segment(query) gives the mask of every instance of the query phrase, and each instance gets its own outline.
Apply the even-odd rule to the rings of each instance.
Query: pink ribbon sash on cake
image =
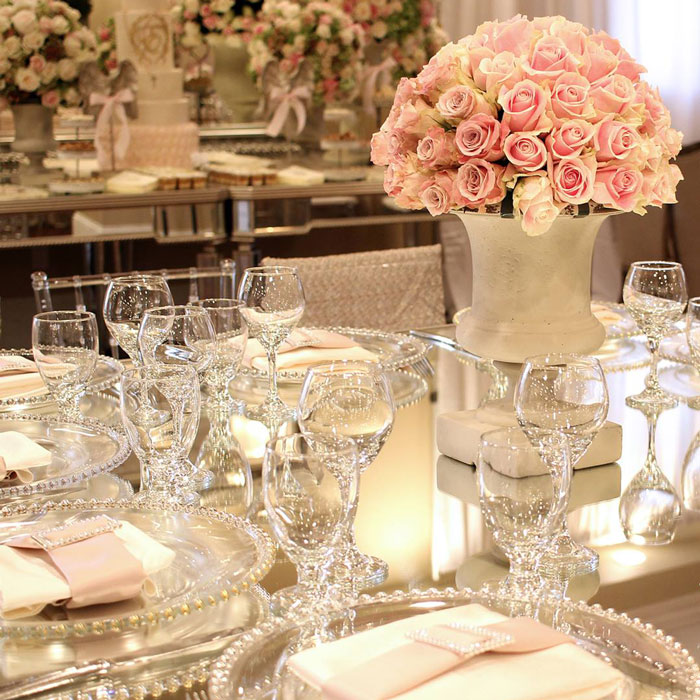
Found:
[[[111,164],[111,158],[105,147],[105,143],[111,143],[111,124],[113,116],[119,123],[119,132],[113,147],[115,159],[121,159],[125,157],[130,141],[129,123],[124,104],[134,101],[134,94],[130,89],[125,88],[112,95],[107,95],[96,93],[90,94],[90,106],[102,106],[95,127],[95,147],[100,168],[105,169],[109,168]]]
[[[391,78],[391,70],[396,66],[396,62],[394,58],[389,56],[382,63],[367,68],[363,75],[362,86],[362,99],[364,111],[369,114],[374,114],[374,99],[377,91],[382,84],[390,82]]]
[[[294,111],[297,123],[296,133],[300,134],[306,124],[306,103],[311,97],[311,89],[305,85],[301,85],[288,90],[279,86],[271,86],[269,100],[274,109],[272,117],[266,129],[266,134],[275,138],[280,134],[289,115],[290,111]]]

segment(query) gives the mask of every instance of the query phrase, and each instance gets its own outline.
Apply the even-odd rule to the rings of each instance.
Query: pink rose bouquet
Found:
[[[387,166],[384,189],[403,207],[414,209],[427,208],[434,216],[455,210],[498,211],[508,196],[526,234],[539,235],[548,230],[559,213],[568,206],[590,205],[643,214],[646,207],[675,202],[675,190],[682,173],[672,161],[680,151],[682,135],[671,127],[670,115],[656,91],[639,77],[645,70],[606,32],[593,32],[560,16],[528,19],[520,14],[507,21],[483,23],[474,34],[442,47],[416,77],[401,79],[389,117],[372,139],[372,161]]]
[[[80,13],[61,0],[0,0],[0,96],[12,104],[32,102],[39,102],[52,109],[62,103],[75,107],[81,100],[76,86],[80,67],[84,62],[96,60],[98,55],[98,42],[94,33],[80,22]]]
[[[280,71],[289,76],[293,75],[302,59],[310,61],[314,70],[314,100],[316,104],[327,104],[352,100],[358,92],[358,82],[363,63],[364,32],[343,9],[333,3],[322,0],[266,0],[252,31],[252,38],[249,44],[250,67],[255,77],[260,81],[266,65],[271,61],[279,61]]]

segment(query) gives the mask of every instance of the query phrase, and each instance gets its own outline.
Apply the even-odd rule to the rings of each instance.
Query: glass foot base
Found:
[[[199,491],[207,489],[212,486],[216,478],[213,471],[206,469],[195,468],[192,478],[194,487],[195,490]]]
[[[295,410],[287,405],[279,399],[274,399],[255,406],[248,406],[245,411],[246,417],[261,422],[270,427],[271,432],[277,432],[274,426],[278,427],[283,423],[294,419],[296,414]]]
[[[593,550],[572,540],[568,533],[562,533],[555,537],[547,551],[540,560],[540,567],[545,574],[556,577],[571,577],[593,572],[598,569],[599,555]]]
[[[626,400],[626,405],[630,407],[646,413],[651,412],[657,412],[675,407],[679,403],[679,399],[669,394],[662,390],[656,391],[647,388],[639,394],[627,397]]]
[[[380,585],[388,578],[388,563],[376,557],[364,554],[356,548],[345,551],[345,555],[334,564],[331,578],[345,588],[358,592],[365,589]]]

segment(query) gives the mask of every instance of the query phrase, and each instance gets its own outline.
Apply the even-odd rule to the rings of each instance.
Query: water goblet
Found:
[[[688,300],[686,319],[686,339],[689,350],[690,359],[695,370],[700,377],[700,297],[694,297]],[[700,408],[700,396],[694,396],[686,399],[687,403],[691,408],[696,409]]]
[[[132,448],[141,465],[142,485],[136,500],[150,500],[172,504],[198,503],[199,497],[193,490],[194,482],[188,455],[196,435],[199,423],[200,393],[196,370],[191,366],[157,363],[126,370],[121,377],[120,405],[123,423]]]
[[[364,472],[375,460],[392,430],[396,410],[390,383],[386,375],[376,363],[365,361],[337,361],[314,365],[308,369],[303,383],[297,411],[299,428],[312,444],[332,443],[338,437],[348,437],[354,440],[358,449],[360,472]],[[349,523],[344,536],[344,547],[334,565],[334,574],[341,579],[351,577],[347,584],[359,588],[381,584],[388,576],[388,565],[383,560],[361,553],[356,544],[353,526],[359,499],[359,488],[351,507]]]
[[[208,392],[209,404],[223,407],[235,402],[228,391],[229,384],[238,372],[247,340],[247,328],[241,314],[242,301],[225,298],[213,298],[196,301],[192,305],[204,308],[208,313],[215,333],[214,356],[212,363],[204,374],[204,382]]]
[[[503,428],[484,433],[481,437],[477,462],[477,475],[482,516],[497,545],[504,551],[510,562],[509,574],[504,581],[497,583],[494,590],[517,600],[534,599],[545,583],[537,570],[537,566],[549,540],[559,526],[568,504],[571,476],[571,465],[569,444],[565,436],[557,431],[531,430],[528,436],[519,428]],[[519,478],[509,477],[504,472],[512,473],[520,467],[530,466],[536,462],[543,462],[547,470],[544,474]]]
[[[132,274],[115,278],[109,284],[103,304],[103,315],[105,324],[113,338],[136,365],[141,362],[138,345],[138,333],[145,310],[174,304],[166,279],[159,275]]]
[[[278,348],[301,319],[305,306],[304,292],[297,269],[292,267],[274,266],[247,268],[242,279],[238,296],[243,303],[241,313],[247,324],[250,337],[257,339],[266,353],[268,362],[268,392],[266,398],[262,404],[247,411],[249,417],[275,426],[294,417],[294,411],[281,400],[278,393],[276,364]]]
[[[36,314],[33,318],[32,331],[32,344],[34,358],[42,378],[50,394],[57,404],[59,413],[65,420],[79,421],[83,418],[79,408],[79,402],[96,367],[98,356],[98,333],[95,315],[90,311],[53,311]]]
[[[659,383],[657,370],[658,360],[658,351],[661,341],[671,331],[673,324],[682,317],[687,301],[687,294],[684,270],[680,263],[661,261],[633,262],[627,273],[623,288],[623,299],[626,307],[637,324],[646,337],[651,359],[650,369],[645,382],[645,388],[641,393],[626,399],[627,406],[640,409],[646,405],[653,404],[668,408],[675,406],[678,400],[663,390]]]
[[[538,430],[552,430],[562,432],[569,442],[572,469],[581,458],[606,420],[609,403],[607,385],[602,367],[596,358],[569,354],[551,354],[527,358],[523,366],[515,393],[515,407],[518,423],[529,438],[536,439]],[[542,561],[544,567],[552,574],[570,576],[592,572],[598,567],[598,555],[594,550],[574,542],[569,535],[565,513],[560,519],[560,528]]]
[[[278,591],[272,598],[272,609],[277,612],[288,611],[313,612],[319,604],[332,604],[333,590],[329,577],[329,562],[346,526],[350,508],[358,483],[358,453],[353,441],[347,438],[337,438],[332,448],[328,442],[322,452],[317,451],[303,435],[297,433],[272,439],[266,446],[263,461],[263,501],[273,534],[298,571],[298,585],[291,590]]]

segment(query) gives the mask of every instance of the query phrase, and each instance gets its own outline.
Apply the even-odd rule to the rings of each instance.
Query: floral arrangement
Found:
[[[411,209],[427,208],[434,216],[454,210],[500,210],[502,201],[511,196],[513,209],[526,233],[537,236],[548,230],[559,213],[569,205],[592,205],[643,214],[646,207],[675,202],[675,188],[682,176],[678,167],[670,162],[680,152],[682,134],[670,127],[670,115],[655,89],[639,78],[644,69],[606,32],[593,32],[562,17],[528,18],[518,15],[507,21],[482,23],[474,34],[444,46],[415,78],[400,81],[389,117],[372,140],[372,162],[387,166],[384,188],[401,206]]]
[[[116,48],[116,35],[114,19],[110,17],[105,24],[100,28],[97,34],[99,39],[97,60],[98,66],[102,72],[108,75],[117,69],[118,63]]]
[[[176,0],[171,7],[174,21],[173,27],[176,44],[185,49],[194,49],[200,47],[213,37],[224,37],[229,44],[242,45],[248,42],[256,14],[261,8],[263,0]]]
[[[266,65],[272,61],[279,61],[280,74],[292,77],[302,59],[306,59],[312,63],[314,74],[314,100],[318,105],[350,100],[357,94],[363,56],[364,31],[345,11],[331,2],[320,0],[266,0],[255,24],[249,46],[251,70],[260,83]]]
[[[61,104],[72,106],[79,104],[80,96],[76,86],[80,64],[97,59],[97,40],[93,32],[81,24],[79,12],[60,0],[0,0],[0,95],[11,104],[31,102],[39,102],[48,107],[54,108]]]

